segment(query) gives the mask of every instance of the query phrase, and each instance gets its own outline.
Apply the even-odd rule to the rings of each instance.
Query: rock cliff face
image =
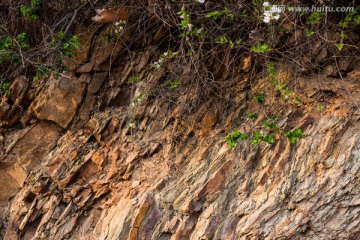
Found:
[[[104,42],[99,31],[77,29],[83,43],[80,53],[67,63],[69,70],[58,78],[52,76],[31,84],[26,77],[20,76],[13,82],[11,99],[4,98],[0,106],[0,117],[6,126],[1,129],[0,196],[0,228],[3,239],[200,239],[358,239],[360,235],[360,97],[359,66],[355,65],[345,78],[329,78],[324,75],[296,80],[296,95],[303,104],[295,104],[280,98],[263,75],[244,72],[240,64],[237,74],[230,74],[218,66],[214,66],[217,79],[201,87],[188,84],[194,75],[190,63],[170,62],[166,69],[153,70],[151,66],[158,54],[152,49],[141,51],[124,48],[123,42],[117,44]],[[264,143],[253,145],[248,140],[239,142],[235,148],[229,149],[223,137],[235,128],[245,132],[262,128],[262,123],[272,114],[278,114],[278,128],[289,130],[297,128],[303,130],[304,136],[293,145],[283,136],[275,134],[276,142],[271,145]],[[175,72],[183,77],[181,85],[171,91],[166,83],[167,77]],[[254,103],[251,96],[266,89],[266,96],[263,104]],[[284,69],[281,74],[284,82],[293,83],[293,71]],[[250,112],[260,115],[254,120],[245,117]],[[138,76],[139,82],[129,82],[130,76]],[[160,29],[153,41],[161,39]],[[229,53],[223,53],[222,58],[229,59]],[[219,91],[226,94],[219,98]]]

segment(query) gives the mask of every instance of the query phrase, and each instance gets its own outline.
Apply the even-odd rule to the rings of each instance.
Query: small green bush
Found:
[[[244,134],[240,132],[237,130],[233,130],[232,133],[227,134],[224,138],[224,139],[227,143],[229,148],[230,149],[236,146],[238,140],[246,140],[248,138],[248,134]]]
[[[20,11],[22,15],[23,15],[25,19],[30,20],[31,20],[35,21],[40,19],[40,18],[36,13],[38,9],[41,2],[41,0],[31,0],[31,2],[30,6],[22,5],[20,7]]]
[[[253,99],[254,103],[260,104],[264,103],[264,102],[266,95],[264,94],[260,94],[262,95],[254,95]]]
[[[297,138],[302,138],[303,136],[302,130],[300,129],[294,129],[293,131],[289,131],[284,133],[284,136],[288,137],[289,140],[291,144],[296,144],[297,140]]]
[[[5,36],[1,38],[0,39],[0,63],[9,62],[13,61],[15,63],[20,61],[19,58],[19,51],[26,50],[30,47],[27,41],[26,34],[27,33],[22,32],[15,37]]]
[[[61,53],[65,55],[66,56],[71,57],[75,55],[76,54],[76,50],[80,47],[80,43],[78,37],[75,35],[65,35],[65,33],[63,32],[59,32],[59,33],[52,36],[52,40],[50,44],[51,47],[59,47]]]
[[[0,84],[0,91],[1,95],[9,96],[11,93],[10,89],[9,89],[11,84],[9,83],[11,82],[4,82]]]

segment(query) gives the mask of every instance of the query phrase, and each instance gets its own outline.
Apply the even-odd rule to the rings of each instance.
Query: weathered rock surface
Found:
[[[169,88],[161,83],[164,70],[149,71],[152,50],[123,54],[120,47],[113,49],[96,42],[97,47],[90,49],[89,57],[96,56],[58,79],[49,78],[27,110],[32,121],[22,129],[2,129],[0,143],[3,148],[0,165],[0,216],[4,239],[194,239],[359,239],[360,181],[360,87],[356,69],[341,81],[324,77],[319,85],[319,79],[299,79],[297,94],[303,105],[293,104],[279,98],[274,90],[268,88],[268,79],[259,78],[250,80],[247,74],[219,79],[223,87],[229,89],[227,99],[218,102],[208,98],[193,109],[190,103],[196,99],[199,90],[192,86],[181,86],[183,93],[174,98],[169,93]],[[262,127],[261,120],[274,113],[279,115],[279,127],[287,130],[301,128],[305,137],[292,146],[285,137],[278,134],[276,143],[251,145],[249,141],[240,142],[235,148],[229,149],[223,137],[234,128],[245,132]],[[252,102],[251,95],[259,89],[268,89],[268,95],[262,108]],[[188,67],[181,68],[175,61],[168,66],[168,70],[179,71],[186,77],[190,71]],[[135,73],[143,80],[131,85],[127,79]],[[258,112],[258,121],[245,118],[248,112]],[[117,68],[108,70],[109,57],[116,60]],[[7,112],[12,107],[2,103],[0,108]],[[326,108],[320,111],[317,106],[319,100]],[[290,81],[290,76],[284,75],[284,81]],[[85,62],[86,53],[79,62]]]
[[[69,125],[75,115],[75,114],[82,99],[85,87],[85,83],[79,81],[79,79],[74,76],[63,76],[58,79],[54,78],[50,78],[49,81],[43,91],[38,95],[37,99],[35,99],[33,108],[35,114],[38,119],[43,119],[52,121],[65,128]]]

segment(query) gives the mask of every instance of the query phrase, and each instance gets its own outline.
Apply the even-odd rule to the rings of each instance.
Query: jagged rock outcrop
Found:
[[[182,85],[170,93],[164,82],[165,69],[154,71],[151,67],[154,50],[136,51],[125,50],[122,44],[102,43],[100,34],[93,31],[94,46],[83,45],[88,58],[78,59],[76,64],[69,62],[69,71],[59,78],[52,76],[42,81],[36,89],[37,94],[31,103],[24,103],[24,92],[31,95],[25,76],[13,83],[13,100],[4,99],[0,105],[0,119],[11,126],[22,123],[22,128],[1,128],[0,143],[2,147],[0,167],[0,203],[3,238],[7,240],[16,239],[269,239],[355,239],[359,238],[360,210],[359,204],[360,194],[360,98],[359,67],[355,67],[342,80],[323,76],[297,80],[296,93],[302,104],[298,105],[284,100],[269,86],[268,79],[261,76],[253,78],[239,67],[239,73],[235,76],[224,73],[217,81],[227,92],[227,97],[218,99],[210,94],[204,99],[199,100],[199,88],[187,84],[192,68],[185,63],[170,62],[167,68],[167,75],[176,72],[184,77]],[[248,140],[241,142],[233,149],[229,149],[223,137],[234,128],[246,132],[261,128],[263,120],[273,113],[279,114],[278,127],[287,130],[297,128],[303,130],[304,137],[293,146],[282,134],[276,134],[276,143],[251,145]],[[252,102],[252,94],[266,89],[267,97],[263,105]],[[282,75],[284,82],[291,82],[293,73],[289,70]],[[260,115],[255,121],[245,117],[248,112],[256,112]],[[134,74],[143,80],[135,84],[127,80]],[[319,110],[317,104],[320,100],[327,108]],[[27,110],[16,111],[23,105]],[[205,87],[204,92],[213,92]],[[111,62],[115,67],[109,68]]]

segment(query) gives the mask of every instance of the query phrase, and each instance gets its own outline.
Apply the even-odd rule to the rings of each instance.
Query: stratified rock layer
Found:
[[[168,95],[169,88],[162,83],[163,70],[155,71],[149,69],[152,50],[127,54],[121,51],[122,45],[103,47],[99,35],[94,47],[85,46],[92,60],[77,66],[60,78],[48,78],[24,116],[15,112],[17,121],[21,120],[24,126],[21,130],[8,130],[0,138],[3,148],[0,166],[0,202],[5,239],[215,239],[357,239],[359,235],[360,213],[360,125],[359,118],[360,90],[356,69],[345,79],[298,79],[297,94],[303,104],[299,105],[280,99],[265,78],[250,79],[244,71],[234,77],[217,80],[230,89],[227,102],[218,104],[210,98],[199,102],[194,111],[189,104],[197,97],[198,88],[182,86],[172,92],[184,91],[174,99]],[[249,141],[241,141],[234,149],[229,149],[223,137],[234,128],[246,132],[260,128],[267,112],[278,113],[278,127],[288,130],[298,128],[303,130],[305,136],[294,145],[278,133],[276,143],[251,145]],[[251,95],[262,89],[269,90],[263,106],[252,103]],[[192,67],[173,62],[168,65],[169,71],[178,71],[188,77]],[[245,117],[248,112],[256,112],[260,115],[256,121]],[[128,78],[135,74],[143,81],[129,84]],[[318,110],[318,96],[323,96],[325,110]],[[0,106],[7,111],[14,106],[4,100]],[[116,67],[109,72],[109,60],[114,58]],[[26,91],[26,84],[19,84],[19,92]],[[284,82],[291,80],[285,73]],[[332,93],[324,97],[323,92]]]

